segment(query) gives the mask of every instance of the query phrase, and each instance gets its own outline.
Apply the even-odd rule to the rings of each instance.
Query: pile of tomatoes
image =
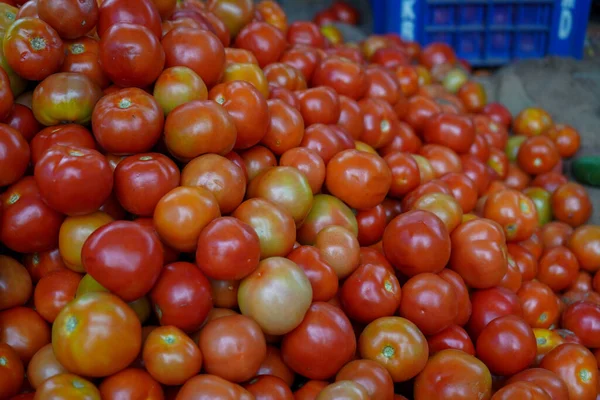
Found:
[[[284,11],[274,1],[228,0],[59,0],[4,0],[0,5],[0,371],[0,400],[118,399],[396,400],[477,399],[595,400],[598,396],[600,341],[600,226],[585,225],[593,210],[584,186],[566,180],[561,160],[575,155],[581,141],[575,128],[555,123],[545,110],[529,107],[513,118],[503,105],[489,102],[470,68],[445,44],[423,47],[394,35],[372,36],[360,43],[344,43],[334,26],[303,22],[288,24]]]

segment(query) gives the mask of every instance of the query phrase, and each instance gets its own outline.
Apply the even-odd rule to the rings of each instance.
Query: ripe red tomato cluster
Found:
[[[563,176],[561,159],[574,155],[580,144],[576,129],[555,123],[545,110],[529,107],[513,118],[502,104],[487,102],[484,89],[448,46],[435,43],[424,48],[393,35],[372,36],[360,43],[333,44],[314,22],[289,23],[275,1],[227,0],[4,0],[0,5],[0,355],[0,400],[36,399],[319,400],[484,399],[595,400],[598,394],[600,350],[600,227],[585,224],[593,210],[586,189]]]

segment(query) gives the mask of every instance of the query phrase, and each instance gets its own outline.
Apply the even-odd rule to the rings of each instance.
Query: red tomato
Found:
[[[5,31],[3,43],[3,51],[7,64],[22,78],[30,80],[40,81],[59,70],[65,56],[63,43],[58,34],[49,24],[38,18],[20,18]]]
[[[36,120],[32,111],[29,107],[21,104],[15,103],[4,121],[4,123],[20,132],[24,139],[30,142],[42,128],[41,124]]]
[[[24,367],[18,353],[9,345],[4,343],[0,343],[0,396],[7,399],[17,394],[21,388],[24,378]]]
[[[65,398],[77,398],[93,400],[101,400],[101,395],[97,387],[91,382],[76,375],[68,373],[58,375],[54,376],[45,381],[38,387],[34,400],[40,399]]]
[[[336,124],[340,116],[340,111],[339,96],[335,90],[325,86],[307,89],[302,91],[298,91],[297,94],[300,104],[300,110],[307,127],[314,124]]]
[[[598,271],[600,268],[600,230],[597,226],[591,225],[584,225],[575,229],[575,230],[569,239],[567,246],[575,255],[582,269],[593,273]]]
[[[346,96],[352,99],[357,100],[363,97],[368,88],[369,82],[369,78],[363,66],[348,59],[339,57],[328,57],[317,65],[312,76],[312,80],[313,86],[327,86],[332,88],[340,95]]]
[[[475,347],[467,332],[461,327],[457,325],[450,325],[450,326],[436,334],[428,337],[429,352],[432,354],[448,349],[460,350],[470,355],[475,356]]]
[[[576,279],[579,268],[579,264],[576,257],[568,248],[561,246],[556,247],[545,250],[539,261],[538,270],[536,279],[543,283],[547,284],[553,291],[561,291],[571,286]]]
[[[0,310],[6,310],[15,307],[25,305],[29,299],[32,293],[32,279],[29,275],[28,270],[16,260],[10,257],[2,255],[0,258],[0,264],[2,268],[0,270],[0,299]]]
[[[237,36],[235,42],[236,47],[251,51],[256,57],[260,67],[264,67],[279,60],[287,45],[285,35],[276,27],[266,22],[252,22],[244,27]]]
[[[469,291],[464,281],[460,275],[453,271],[446,268],[441,271],[438,275],[452,286],[454,293],[456,296],[456,300],[458,307],[458,312],[454,321],[455,324],[461,326],[465,325],[471,316],[472,310],[472,305],[469,296]]]
[[[594,400],[597,395],[598,373],[598,369],[596,361],[592,353],[582,345],[570,343],[566,343],[557,347],[545,356],[540,366],[555,373],[566,384],[570,398],[585,400]]]
[[[91,234],[83,246],[81,258],[86,272],[106,288],[128,302],[136,300],[147,294],[151,290],[158,278],[163,265],[163,248],[157,236],[151,231],[133,222],[125,221],[115,221],[100,227]],[[127,245],[123,246],[123,238],[127,238]]]
[[[100,377],[112,375],[128,366],[137,356],[141,348],[141,325],[136,313],[124,302],[114,295],[101,292],[91,292],[77,298],[65,306],[57,317],[53,325],[53,347],[57,360],[70,371],[86,376]]]
[[[575,228],[587,222],[591,216],[593,207],[586,189],[580,184],[573,182],[569,182],[557,188],[552,194],[551,200],[552,210],[555,219],[566,223]]]
[[[304,135],[304,122],[302,116],[298,110],[281,100],[275,99],[271,99],[267,101],[270,118],[270,122],[265,135],[262,137],[261,142],[274,153],[278,155],[282,155],[287,151],[299,146]]]
[[[179,391],[177,395],[178,400],[218,399],[227,400],[249,400],[252,398],[242,397],[243,393],[242,388],[237,385],[215,375],[209,374],[202,374],[194,377],[187,381]]]
[[[484,328],[492,321],[499,317],[509,315],[523,316],[523,312],[519,297],[514,293],[504,288],[497,287],[489,289],[479,290],[471,294],[472,312],[471,317],[468,323],[467,328],[472,338],[476,339]]]
[[[151,0],[136,0],[132,1],[122,0],[103,0],[100,5],[99,10],[99,17],[97,29],[98,35],[102,38],[111,27],[119,23],[128,23],[143,26],[151,31],[154,36],[159,39],[162,35],[160,16],[156,7]]]
[[[69,270],[62,270],[53,272],[41,278],[36,286],[34,294],[34,304],[38,313],[47,321],[53,323],[60,311],[71,301],[74,299],[79,283],[81,279],[81,275]]]
[[[41,386],[43,382],[52,377],[58,375],[68,373],[68,372],[56,359],[51,343],[49,343],[36,352],[36,353],[31,360],[27,368],[27,377],[33,388]]]
[[[119,90],[105,96],[97,103],[92,116],[92,130],[99,145],[106,151],[117,155],[142,153],[151,149],[158,141],[163,131],[164,121],[163,111],[153,96],[140,89],[133,88]]]
[[[439,352],[431,357],[422,372],[417,376],[414,386],[414,400],[421,400],[440,398],[446,398],[467,399],[473,396],[483,399],[491,397],[492,389],[492,378],[490,372],[485,364],[473,356],[461,351],[453,349],[447,349]]]
[[[29,308],[21,307],[14,307],[0,312],[0,343],[4,343],[10,346],[16,352],[23,363],[26,366],[37,351],[50,342],[50,328],[44,319],[35,311]]]
[[[287,41],[293,45],[304,45],[313,46],[317,48],[325,48],[327,41],[316,24],[306,21],[295,21],[289,27],[287,33]]]
[[[205,371],[210,374],[214,374],[232,382],[244,382],[255,376],[262,362],[266,356],[266,344],[264,336],[258,324],[248,317],[241,315],[224,316],[210,322],[201,330],[198,342],[203,358],[203,366]],[[236,368],[232,369],[229,362],[233,359],[238,360]]]
[[[297,169],[305,175],[312,190],[313,194],[319,193],[325,180],[326,170],[325,164],[322,158],[314,151],[310,149],[302,147],[297,147],[286,151],[280,158],[279,165],[282,166],[291,166]]]
[[[209,88],[218,83],[223,75],[225,64],[225,53],[224,48],[218,37],[209,31],[192,28],[178,28],[171,31],[163,37],[162,43],[166,56],[165,67],[184,66],[188,67],[198,74]]]
[[[496,222],[502,226],[507,240],[512,241],[520,241],[528,239],[533,233],[537,227],[538,221],[535,205],[532,200],[523,194],[514,190],[503,190],[489,195],[484,207],[483,216]]]
[[[277,160],[274,154],[270,150],[265,147],[257,145],[243,152],[240,158],[242,159],[248,180],[252,180],[262,172],[277,165]]]
[[[598,340],[598,330],[600,314],[600,305],[587,302],[577,302],[568,306],[562,315],[562,327],[571,331],[580,338],[583,345],[589,348],[596,348],[600,347]]]
[[[53,126],[45,128],[39,131],[31,141],[31,161],[34,166],[53,145],[60,145],[92,149],[96,150],[96,143],[93,136],[87,128],[77,124],[65,124],[63,125]]]
[[[97,85],[102,89],[106,88],[110,85],[110,81],[100,66],[98,55],[99,51],[99,40],[88,36],[84,36],[77,39],[66,42],[65,45],[66,54],[61,69],[62,72],[76,72],[87,76]]]
[[[513,121],[513,129],[516,134],[528,136],[535,136],[543,134],[551,128],[553,123],[552,119],[546,111],[540,108],[530,107],[522,110]]]
[[[334,270],[325,260],[318,249],[312,246],[301,246],[288,253],[287,258],[294,262],[303,269],[312,287],[312,297],[313,301],[329,301],[335,296],[338,290],[338,278]]]
[[[297,390],[294,392],[294,396],[295,400],[315,400],[320,392],[330,384],[324,381],[314,380],[310,380],[307,382]]]
[[[544,248],[550,248],[558,246],[566,246],[570,238],[574,231],[574,229],[566,223],[558,221],[552,221],[542,226],[540,233]]]
[[[424,126],[423,135],[425,141],[429,143],[433,143],[446,146],[459,153],[465,153],[469,151],[475,139],[475,130],[473,124],[469,118],[463,116],[443,113],[441,113],[428,120]]]
[[[340,370],[336,376],[336,381],[352,381],[359,384],[364,387],[371,398],[375,398],[383,400],[393,400],[394,396],[393,382],[390,375],[384,367],[375,361],[367,360],[355,360],[347,364]]]
[[[517,293],[522,305],[524,320],[533,328],[541,328],[548,329],[553,326],[556,326],[560,316],[562,307],[559,299],[554,293],[551,288],[543,283],[534,280],[524,283]]]
[[[555,145],[550,138],[543,136],[536,136],[526,139],[519,148],[517,156],[517,162],[524,172],[534,175],[550,172],[558,163],[560,159],[560,155]]]
[[[482,84],[478,82],[473,81],[469,81],[462,85],[457,94],[458,98],[462,101],[467,112],[474,113],[481,112],[487,103],[487,96],[484,88]]]
[[[289,386],[281,378],[273,376],[263,375],[254,378],[244,385],[247,390],[258,399],[271,399],[294,400],[293,394]]]
[[[561,157],[568,158],[574,155],[579,150],[580,144],[580,136],[577,130],[569,125],[558,124],[551,127],[545,134],[552,139],[556,146],[557,150]]]
[[[30,160],[30,148],[23,136],[15,129],[5,124],[0,124],[0,144],[4,150],[0,154],[0,186],[6,186],[14,183],[24,175]]]
[[[164,399],[164,395],[163,390],[158,382],[149,374],[143,370],[135,368],[127,368],[107,378],[100,384],[99,388],[102,399],[109,400],[117,400],[123,397],[128,398],[143,398],[147,400],[160,400]]]
[[[106,200],[112,191],[113,181],[112,171],[105,157],[95,150],[68,146],[54,145],[46,153],[36,164],[34,175],[42,197],[52,208],[68,215],[83,215],[97,210]]]
[[[200,270],[193,264],[185,262],[175,262],[164,267],[155,285],[150,292],[150,297],[159,322],[165,326],[173,325],[187,332],[193,332],[201,326],[213,305],[210,284],[208,280]]]
[[[287,64],[295,68],[301,72],[307,82],[311,81],[316,66],[320,63],[322,56],[317,48],[305,45],[297,45],[291,47],[283,53],[280,59],[280,62]]]
[[[340,309],[326,303],[315,302],[310,307],[302,323],[294,330],[284,336],[281,349],[284,362],[296,372],[311,379],[325,379],[334,375],[352,358],[356,350],[356,340],[350,322]]]
[[[307,83],[301,71],[290,65],[280,62],[275,62],[264,67],[264,73],[265,77],[269,83],[271,91],[275,87],[290,90],[290,91],[303,90],[307,88]]]
[[[366,98],[358,102],[363,114],[363,131],[360,137],[361,141],[376,149],[382,148],[391,144],[394,138],[395,133],[399,131],[399,122],[395,112],[391,105],[383,100],[374,98]]]
[[[492,119],[492,120],[508,129],[512,123],[512,116],[509,111],[505,106],[500,103],[495,102],[491,102],[486,105],[483,109],[483,113]]]
[[[381,240],[387,223],[384,206],[380,204],[372,209],[359,211],[357,212],[356,216],[358,227],[358,234],[357,239],[362,246],[369,246]]]
[[[552,400],[566,399],[569,398],[569,393],[566,384],[554,373],[548,370],[540,368],[531,368],[515,375],[508,380],[507,384],[518,382],[530,382],[542,388],[549,395]]]
[[[529,367],[534,360],[536,355],[536,339],[531,329],[522,318],[512,315],[506,315],[493,320],[483,329],[477,339],[476,345],[477,355],[490,369],[495,374],[506,376],[515,374]]]

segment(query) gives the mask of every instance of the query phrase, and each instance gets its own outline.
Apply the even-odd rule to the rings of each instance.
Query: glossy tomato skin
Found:
[[[333,268],[328,264],[319,250],[313,246],[300,246],[291,251],[286,257],[303,269],[312,287],[312,297],[313,301],[329,301],[337,294],[339,285],[338,278]]]
[[[203,229],[198,240],[198,247],[196,251],[196,263],[199,269],[210,278],[224,280],[240,280],[252,273],[258,266],[260,258],[260,244],[259,237],[251,226],[233,217],[222,217],[214,220]]]
[[[461,327],[457,325],[450,325],[449,327],[434,335],[428,337],[428,341],[429,351],[432,355],[438,352],[448,349],[453,349],[462,351],[470,355],[475,356],[475,347],[467,332]]]
[[[10,81],[8,76],[4,70],[0,73],[0,99],[1,97],[0,105],[0,120],[4,122],[10,115],[14,105],[14,95],[10,86]]]
[[[535,136],[527,139],[520,146],[517,156],[517,161],[519,165],[525,172],[533,175],[537,175],[551,171],[556,166],[560,159],[560,156],[556,147],[552,140],[545,136]]]
[[[242,315],[232,315],[210,321],[201,331],[198,341],[199,347],[203,355],[204,370],[208,373],[217,375],[232,382],[243,382],[253,377],[259,369],[262,362],[266,355],[266,343],[264,335],[257,323],[250,318]],[[238,368],[232,370],[229,363],[232,358],[238,359]]]
[[[472,313],[468,323],[466,327],[472,338],[476,340],[480,333],[489,323],[497,318],[508,315],[523,316],[523,310],[519,298],[516,294],[507,289],[498,287],[488,289],[478,290],[471,295]]]
[[[531,368],[515,375],[509,379],[506,383],[509,384],[516,382],[530,382],[542,388],[550,396],[551,400],[565,399],[570,397],[566,384],[554,373],[548,370],[540,368]]]
[[[425,337],[413,323],[401,317],[384,317],[371,322],[363,331],[360,336],[358,346],[361,357],[378,362],[385,367],[390,374],[394,382],[402,382],[412,378],[421,372],[427,363],[428,354],[428,347]],[[405,345],[410,342],[410,346]]]
[[[438,333],[450,326],[455,320],[458,314],[458,304],[455,297],[455,291],[452,285],[442,278],[437,275],[430,273],[421,273],[410,278],[403,287],[402,298],[398,314],[416,324],[424,335],[433,335]]]
[[[326,172],[326,167],[324,162],[320,155],[316,152],[310,149],[303,147],[297,147],[289,150],[282,154],[279,161],[279,166],[291,166],[297,169],[306,176],[314,196],[319,193],[325,180]]]
[[[393,382],[389,374],[386,369],[375,361],[367,360],[354,360],[349,363],[340,370],[336,376],[336,381],[352,381],[359,384],[364,387],[371,398],[375,398],[383,400],[393,400],[394,396]]]
[[[70,270],[63,270],[61,271],[56,271],[42,278],[38,283],[34,292],[34,304],[39,314],[49,323],[53,323],[60,311],[65,307],[67,303],[74,299],[80,281],[83,276]]]
[[[36,353],[31,360],[27,368],[27,377],[29,381],[34,389],[42,385],[44,381],[54,376],[69,372],[57,361],[52,348],[52,344],[49,343],[36,352]]]
[[[92,130],[99,145],[107,152],[118,155],[141,153],[148,151],[157,143],[163,130],[164,122],[164,114],[154,97],[139,88],[128,88],[119,90],[105,96],[97,103],[92,115]]]
[[[64,61],[61,67],[61,72],[67,72],[80,73],[87,76],[97,85],[103,90],[111,84],[109,79],[101,68],[98,57],[99,45],[99,40],[88,36],[84,36],[77,39],[65,42],[65,51],[66,53]]]
[[[387,258],[399,271],[408,276],[413,276],[423,272],[439,272],[444,268],[450,258],[450,238],[446,228],[440,219],[428,211],[415,210],[404,213],[392,220],[386,228],[383,238],[383,248]]]
[[[311,379],[325,379],[334,375],[352,358],[356,350],[356,339],[350,322],[341,310],[327,303],[315,302],[310,307],[303,321],[296,329],[284,336],[281,349],[284,362],[296,372]]]
[[[30,107],[18,103],[14,103],[9,113],[4,120],[6,124],[20,132],[20,133],[29,143],[33,138],[42,128],[41,124],[36,120]]]
[[[155,83],[153,91],[153,95],[167,116],[176,107],[189,101],[196,100],[206,100],[208,96],[208,92],[205,84],[201,77],[188,67],[180,66],[165,68]]]
[[[361,210],[373,208],[383,201],[391,185],[392,177],[390,169],[381,157],[356,150],[346,150],[333,157],[327,166],[326,184],[329,192],[344,201],[353,208]]]
[[[477,355],[490,369],[493,373],[505,376],[512,375],[525,369],[531,365],[535,358],[536,354],[536,339],[531,329],[522,318],[512,315],[508,315],[496,319],[490,322],[481,332],[477,339],[476,345]]]
[[[85,75],[79,73],[67,72],[60,72],[52,75],[43,80],[36,88],[33,93],[32,108],[34,114],[37,120],[42,124],[47,126],[67,122],[72,122],[81,124],[85,124],[89,122],[95,105],[101,96],[101,90],[92,80]],[[74,109],[71,102],[76,102],[79,106]]]
[[[52,341],[53,347],[57,360],[70,371],[86,376],[100,377],[112,375],[128,366],[137,356],[141,348],[141,326],[138,318],[133,310],[124,302],[114,295],[101,292],[91,292],[77,298],[66,306],[58,315],[53,326]],[[108,324],[110,329],[105,329]]]
[[[368,78],[363,66],[348,59],[339,57],[330,56],[319,63],[315,69],[312,78],[313,86],[327,86],[332,88],[340,95],[346,96],[352,99],[357,100],[361,98],[365,93],[368,87]]]
[[[1,371],[0,380],[0,396],[8,399],[17,394],[20,389],[24,379],[24,366],[17,353],[12,347],[4,343],[0,343],[0,359],[2,362],[0,365],[0,373]]]
[[[502,226],[507,240],[512,241],[520,241],[528,239],[536,229],[538,224],[536,207],[532,200],[520,192],[513,190],[504,190],[489,195],[484,207],[483,216],[496,222]]]
[[[134,301],[147,294],[158,279],[164,261],[163,247],[155,233],[133,222],[127,221],[114,221],[95,230],[86,241],[82,249],[82,261],[85,269],[95,280],[127,302]],[[124,236],[128,238],[126,243],[122,243]]]
[[[245,389],[249,391],[253,396],[260,398],[276,398],[284,400],[290,400],[294,399],[293,393],[288,385],[281,378],[267,375],[263,375],[254,378],[248,383],[244,385]]]
[[[264,67],[274,62],[278,61],[286,46],[286,39],[283,33],[273,25],[265,22],[252,22],[244,27],[237,36],[235,41],[236,47],[251,51],[256,57],[259,66]]]
[[[550,287],[540,282],[534,280],[524,283],[517,293],[521,302],[523,309],[524,318],[529,325],[533,328],[544,328],[548,329],[552,326],[555,326],[559,319],[561,311],[560,299],[556,296]]]
[[[400,284],[392,271],[381,265],[377,264],[365,264],[360,266],[345,280],[340,292],[340,299],[343,308],[350,319],[362,323],[368,323],[378,318],[388,316],[392,316],[398,308],[402,294]]]
[[[41,19],[33,18],[21,18],[11,25],[4,35],[3,46],[3,51],[9,66],[22,77],[26,79],[39,81],[58,71],[64,59],[64,46],[62,41],[56,31],[49,25]]]
[[[93,136],[90,131],[81,125],[75,124],[66,124],[47,127],[38,132],[33,138],[30,143],[31,153],[31,161],[34,166],[48,150],[52,145],[61,145],[86,148],[96,150],[96,143]]]
[[[176,398],[179,400],[208,400],[217,398],[219,399],[228,400],[249,399],[243,397],[242,388],[237,385],[226,380],[218,376],[211,374],[201,374],[192,378],[182,386]]]
[[[99,18],[97,28],[97,32],[100,37],[104,36],[107,30],[114,25],[120,23],[125,23],[136,24],[144,26],[148,29],[159,39],[162,35],[162,31],[161,27],[160,16],[155,6],[151,0],[136,0],[132,1],[116,0],[106,0],[101,2],[99,9]]]
[[[289,27],[287,33],[287,39],[290,44],[297,45],[306,45],[321,49],[326,47],[327,40],[320,31],[318,26],[312,22],[304,21],[295,21]]]
[[[98,57],[103,70],[113,83],[123,87],[146,87],[155,81],[161,73],[165,63],[165,53],[158,38],[145,26],[128,23],[117,23],[109,28],[101,37]]]
[[[201,271],[193,264],[185,262],[175,262],[164,267],[155,285],[150,293],[150,298],[159,321],[164,326],[173,325],[187,332],[193,332],[201,326],[213,305],[212,300],[210,283]],[[186,293],[186,297],[181,296]]]
[[[502,280],[508,269],[504,234],[500,226],[492,221],[484,219],[477,219],[460,224],[451,234],[452,250],[450,258],[450,268],[457,272],[469,286],[476,288],[487,288],[495,286]]]
[[[84,35],[93,29],[96,24],[98,17],[98,3],[92,0],[82,1],[61,1],[57,2],[53,1],[43,0],[37,2],[37,9],[40,18],[52,26],[63,39],[73,39]]]
[[[79,398],[93,400],[100,400],[101,396],[97,387],[91,382],[76,375],[70,373],[66,373],[51,377],[47,380],[37,389],[34,400],[38,400],[56,398]]]
[[[454,398],[453,399],[468,399],[474,396],[483,399],[490,399],[492,391],[492,378],[489,370],[484,363],[473,356],[455,349],[443,350],[432,356],[423,370],[416,378],[414,388],[414,400]]]
[[[128,368],[105,379],[99,386],[100,393],[103,399],[110,400],[116,400],[122,397],[129,398],[134,398],[138,397],[150,400],[160,400],[164,399],[164,394],[160,384],[145,371],[140,369],[132,368]]]
[[[587,222],[592,214],[592,206],[589,195],[583,186],[575,182],[568,182],[556,189],[552,194],[551,201],[552,209],[555,219],[566,223],[575,228]]]
[[[223,75],[225,67],[225,51],[223,45],[218,38],[212,32],[194,28],[176,28],[171,31],[162,38],[162,43],[166,56],[165,67],[181,66],[185,66],[190,68],[200,76],[209,89],[219,82]]]
[[[233,120],[237,131],[237,136],[234,149],[244,149],[249,148],[257,144],[266,135],[270,120],[269,110],[265,97],[252,84],[242,81],[230,81],[216,86],[211,89],[209,93],[209,98],[215,101],[223,107],[229,114]]]
[[[33,309],[24,307],[14,307],[0,312],[0,343],[4,343],[10,346],[16,352],[23,363],[26,366],[37,351],[50,342],[51,338],[49,326],[43,318]]]
[[[302,74],[307,82],[311,80],[315,69],[322,59],[322,54],[314,47],[306,45],[297,45],[291,47],[282,54],[280,61],[289,65],[299,70]]]
[[[4,310],[19,306],[25,305],[31,296],[32,292],[32,279],[29,275],[28,270],[23,265],[13,258],[5,255],[0,256],[0,264],[2,267],[0,270],[0,284],[2,297],[0,303],[0,310]]]
[[[575,229],[575,230],[569,239],[567,245],[577,258],[582,269],[591,272],[597,272],[600,267],[600,230],[598,227],[591,225],[584,225]]]
[[[105,157],[95,150],[68,146],[55,145],[51,147],[35,166],[34,176],[43,199],[54,209],[68,215],[82,215],[95,211],[104,203],[111,193],[113,185],[113,176],[112,171]]]
[[[262,172],[277,165],[277,160],[272,151],[263,146],[258,145],[242,152],[241,155],[238,155],[241,160],[240,167],[244,169],[248,180],[252,180],[258,176]]]
[[[30,147],[22,135],[15,129],[5,124],[0,124],[0,142],[3,150],[0,154],[0,186],[6,186],[14,183],[23,176],[27,168],[30,158]]]
[[[300,110],[307,127],[314,124],[334,124],[338,121],[340,114],[339,98],[337,92],[333,89],[326,86],[316,87],[297,92],[297,96],[300,103]]]
[[[545,356],[539,367],[552,371],[562,379],[566,385],[569,393],[570,398],[574,398],[584,400],[593,400],[597,395],[597,390],[598,368],[595,358],[591,352],[583,346],[579,344],[569,343],[564,343],[554,349]]]
[[[164,139],[169,152],[177,158],[187,161],[206,153],[213,153],[225,155],[233,149],[237,139],[237,130],[233,119],[227,111],[214,101],[206,100],[194,100],[178,107],[171,112],[167,117],[164,128]]]
[[[475,138],[475,130],[472,121],[466,117],[441,113],[428,120],[424,127],[423,135],[426,142],[444,145],[459,153],[466,153],[472,145]]]
[[[562,327],[571,331],[579,337],[583,345],[589,348],[596,348],[600,347],[598,340],[598,331],[597,333],[598,320],[600,317],[600,305],[590,303],[581,301],[572,304],[567,307],[562,316]]]
[[[32,253],[52,250],[58,243],[58,231],[63,220],[64,216],[51,208],[42,200],[38,187],[33,177],[25,177],[7,189],[0,197],[0,239],[10,249],[24,253]]]
[[[277,99],[270,99],[267,101],[270,117],[270,122],[266,133],[260,141],[274,153],[278,155],[282,155],[287,151],[295,148],[300,145],[304,134],[304,121],[300,113],[297,109],[281,100]]]
[[[577,259],[571,251],[564,246],[558,246],[544,251],[539,261],[536,279],[546,284],[555,291],[561,291],[571,286],[576,279],[579,266]]]

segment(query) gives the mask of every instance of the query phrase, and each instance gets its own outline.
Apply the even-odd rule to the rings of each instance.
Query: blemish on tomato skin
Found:
[[[382,350],[381,353],[385,358],[389,359],[393,357],[395,353],[395,349],[391,346],[389,345],[385,345]]]
[[[578,376],[582,382],[587,383],[592,379],[592,374],[589,370],[585,369],[583,369],[579,371]]]
[[[73,380],[72,382],[72,386],[77,389],[81,389],[85,387],[85,384],[82,382],[78,380]]]
[[[4,366],[8,365],[8,359],[7,361],[6,357],[2,356],[0,358],[0,366]]]
[[[66,319],[65,324],[65,328],[66,332],[70,334],[71,333],[75,330],[79,322],[75,316],[70,316]]]

